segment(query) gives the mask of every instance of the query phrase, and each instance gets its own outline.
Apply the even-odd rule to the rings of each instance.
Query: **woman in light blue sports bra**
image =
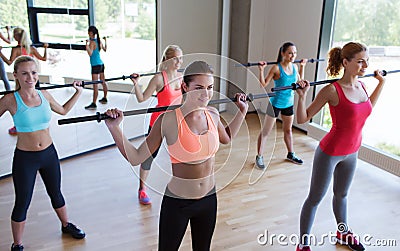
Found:
[[[81,82],[74,82],[73,85],[76,91],[73,95],[64,105],[60,105],[52,96],[48,91],[35,89],[35,85],[39,79],[38,72],[38,65],[36,60],[29,56],[21,56],[15,59],[14,68],[14,76],[16,84],[16,91],[3,96],[0,100],[0,117],[7,111],[13,116],[14,123],[17,128],[17,141],[13,159],[12,170],[12,174],[15,191],[15,202],[11,217],[11,225],[13,236],[13,242],[10,250],[23,250],[22,237],[26,220],[27,211],[31,201],[37,172],[40,173],[53,207],[61,223],[61,231],[75,238],[80,239],[85,237],[85,233],[73,224],[69,222],[64,198],[60,189],[61,179],[60,164],[57,152],[55,148],[49,131],[49,127],[52,111],[59,114],[64,115],[70,111],[77,101],[82,91]]]
[[[301,164],[304,162],[295,155],[293,147],[292,130],[294,115],[293,109],[294,97],[294,92],[291,90],[286,90],[282,91],[277,91],[275,97],[270,98],[270,102],[267,107],[267,111],[261,131],[258,137],[256,161],[256,166],[261,169],[265,168],[262,154],[263,154],[267,137],[275,124],[276,120],[280,113],[283,125],[284,140],[288,153],[286,159],[296,164]],[[276,87],[288,86],[300,79],[304,79],[304,70],[307,60],[302,58],[300,65],[300,69],[293,63],[297,54],[296,46],[290,42],[285,42],[280,48],[278,52],[277,63],[272,66],[265,78],[264,75],[264,70],[267,64],[265,61],[259,62],[259,81],[263,88],[265,88],[273,78]]]

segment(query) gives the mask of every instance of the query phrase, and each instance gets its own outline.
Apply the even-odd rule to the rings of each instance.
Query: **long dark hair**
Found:
[[[209,74],[214,74],[214,70],[213,69],[210,65],[203,61],[194,61],[185,68],[183,75],[184,75],[183,80],[184,84],[186,84],[188,86],[190,82],[192,82],[194,77],[198,75]],[[185,92],[183,88],[181,88],[182,92],[182,94],[185,94]]]
[[[100,47],[101,42],[99,33],[98,29],[94,26],[89,26],[88,31],[89,32],[91,32],[96,35],[97,39],[98,46],[97,47],[99,48],[97,48],[100,52],[101,50],[101,45]]]
[[[286,52],[287,49],[292,46],[295,46],[295,44],[291,42],[285,42],[280,48],[278,54],[277,61],[278,63],[282,61],[282,56],[281,54],[285,52]]]

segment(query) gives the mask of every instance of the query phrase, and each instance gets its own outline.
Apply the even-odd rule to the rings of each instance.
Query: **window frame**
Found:
[[[38,14],[61,14],[68,15],[87,16],[89,22],[87,26],[94,25],[94,0],[87,0],[87,4],[88,8],[86,9],[77,9],[61,8],[39,7],[34,7],[34,0],[27,0],[27,7],[29,27],[31,36],[32,43],[37,47],[43,46],[43,42],[40,41],[38,22]],[[77,44],[54,43],[48,42],[49,48],[62,49],[85,50],[85,45]]]

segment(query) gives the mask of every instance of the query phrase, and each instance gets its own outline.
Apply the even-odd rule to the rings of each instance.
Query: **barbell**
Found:
[[[272,93],[273,92],[277,91],[290,90],[295,90],[301,87],[298,84],[294,83],[290,84],[292,85],[287,86],[283,86],[271,88]],[[339,78],[337,78],[335,79],[322,80],[320,81],[310,82],[310,86],[313,86],[323,84],[331,83],[335,82],[339,80]],[[382,76],[386,76],[388,74],[396,73],[400,72],[400,70],[396,70],[390,71],[382,70]],[[375,73],[371,73],[373,74],[368,74],[360,77],[358,78],[374,77],[375,75]]]
[[[99,122],[106,119],[111,118],[104,113],[97,112],[96,115],[84,116],[72,118],[62,119],[58,120],[58,124],[61,125],[83,122],[91,121],[95,121]],[[125,116],[139,115],[149,113],[165,111],[169,110],[173,110],[183,105],[181,104],[177,105],[163,106],[161,107],[147,108],[128,111],[124,111],[123,114]],[[275,93],[250,94],[251,93],[247,95],[246,101],[254,101],[252,100],[263,98],[275,96]],[[212,105],[232,102],[236,102],[236,98],[228,98],[224,99],[220,99],[212,100],[207,105]]]

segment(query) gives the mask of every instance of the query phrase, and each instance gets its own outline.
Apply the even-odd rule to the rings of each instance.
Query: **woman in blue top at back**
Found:
[[[270,133],[280,112],[283,124],[284,140],[288,151],[287,160],[297,164],[301,164],[304,162],[295,155],[293,148],[292,129],[294,114],[293,108],[294,98],[294,92],[291,90],[285,90],[283,91],[277,91],[276,96],[271,98],[267,108],[267,113],[260,133],[258,137],[256,163],[257,167],[264,169],[265,167],[262,155],[268,134]],[[304,79],[304,70],[307,60],[302,58],[300,65],[300,69],[293,63],[297,54],[296,46],[290,42],[285,42],[280,48],[278,53],[277,64],[274,64],[269,71],[266,77],[264,77],[264,70],[267,64],[265,61],[259,61],[259,80],[261,85],[265,88],[273,78],[276,87],[283,86],[288,86],[300,79]]]
[[[105,79],[104,71],[105,67],[103,62],[100,57],[100,51],[102,50],[107,51],[106,37],[103,37],[104,41],[104,45],[102,42],[99,35],[98,29],[94,26],[89,26],[88,31],[89,38],[86,42],[86,51],[90,57],[91,71],[93,81],[101,80],[104,94],[103,98],[99,100],[100,103],[105,104],[108,102],[107,97],[108,88]],[[93,110],[97,108],[96,101],[98,97],[98,86],[96,83],[93,87],[93,99],[91,104],[85,107],[85,109],[89,109]]]

